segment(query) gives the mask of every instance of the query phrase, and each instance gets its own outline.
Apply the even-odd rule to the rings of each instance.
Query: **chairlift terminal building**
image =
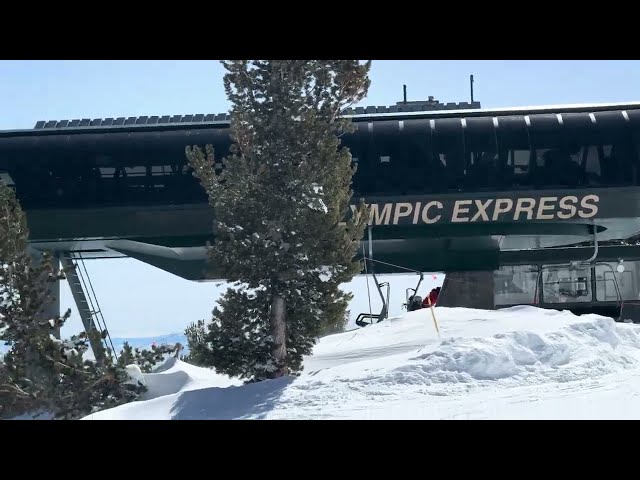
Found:
[[[356,124],[358,130],[342,137],[358,168],[353,180],[353,205],[361,199],[370,204],[374,258],[420,271],[443,271],[464,284],[455,295],[443,293],[444,303],[498,306],[533,302],[532,291],[539,290],[535,301],[560,304],[610,302],[612,278],[618,278],[624,299],[638,299],[640,249],[632,241],[640,232],[640,103],[570,105],[482,109],[479,103],[443,104],[431,99],[424,102],[400,102],[394,106],[357,108],[342,112]],[[189,115],[43,121],[28,130],[0,131],[0,179],[14,186],[28,217],[32,246],[71,259],[132,257],[190,280],[204,280],[205,245],[211,239],[212,214],[203,189],[189,171],[184,151],[187,145],[213,145],[220,159],[230,150],[229,114]],[[598,260],[609,262],[614,271],[599,265],[579,271],[538,274],[541,266],[589,259],[594,251],[594,234],[599,244]],[[378,263],[376,273],[392,273],[402,271]],[[623,274],[616,271],[620,259],[626,260]],[[472,287],[483,301],[463,292]]]

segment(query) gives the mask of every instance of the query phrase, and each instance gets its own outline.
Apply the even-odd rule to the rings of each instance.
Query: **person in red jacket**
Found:
[[[441,289],[441,287],[437,287],[433,289],[432,289],[428,296],[423,300],[422,306],[423,308],[427,308],[431,305],[431,306],[435,306],[437,301],[437,299]]]

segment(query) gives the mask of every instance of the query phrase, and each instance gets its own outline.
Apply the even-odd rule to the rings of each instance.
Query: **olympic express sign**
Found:
[[[457,200],[448,199],[407,202],[386,202],[364,203],[369,207],[370,223],[374,225],[412,225],[446,223],[518,222],[523,221],[567,220],[574,219],[589,219],[598,215],[600,196],[593,194],[579,195],[506,198],[461,199]],[[350,204],[352,215],[358,215],[358,204]]]

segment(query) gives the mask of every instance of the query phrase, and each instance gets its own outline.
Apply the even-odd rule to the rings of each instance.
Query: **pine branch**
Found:
[[[68,370],[86,375],[90,375],[89,373],[82,370],[80,370],[74,367],[56,360],[49,355],[45,353],[42,353],[43,357],[51,362],[55,365],[62,367],[64,370]]]
[[[0,393],[14,393],[24,398],[30,398],[33,396],[22,389],[16,385],[12,384],[9,384],[5,383],[0,385]],[[7,389],[7,388],[11,390],[1,390],[3,389]]]

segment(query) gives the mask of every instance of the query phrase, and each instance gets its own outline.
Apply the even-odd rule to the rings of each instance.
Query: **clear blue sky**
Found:
[[[222,85],[223,70],[217,61],[0,61],[0,129],[32,128],[37,120],[207,113],[220,113],[229,109]],[[475,98],[486,107],[571,103],[640,101],[640,61],[374,61],[371,73],[372,86],[364,105],[390,105],[402,99],[402,85],[407,84],[409,100],[425,99],[430,95],[443,102],[469,101],[469,74],[475,74]],[[87,267],[112,336],[143,336],[179,332],[192,321],[208,317],[220,290],[211,283],[200,284],[186,281],[136,261],[127,259],[88,262]],[[391,312],[399,312],[405,288],[414,284],[414,278],[393,276]],[[353,314],[368,308],[364,279],[360,279],[351,286],[357,296],[352,308]],[[63,289],[62,308],[75,308],[66,284]],[[82,327],[75,314],[66,330],[70,333]],[[421,289],[423,294],[431,287],[432,280]]]

